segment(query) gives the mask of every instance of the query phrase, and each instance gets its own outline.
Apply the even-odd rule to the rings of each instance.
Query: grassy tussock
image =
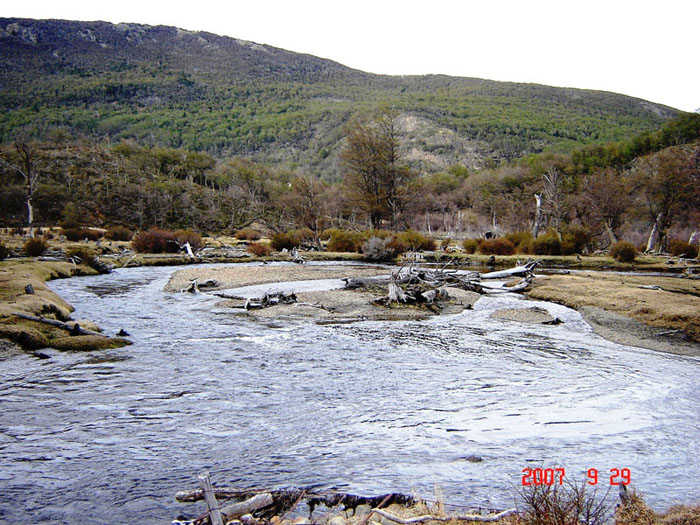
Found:
[[[16,312],[45,317],[63,321],[69,320],[73,307],[46,286],[45,281],[77,275],[95,275],[96,271],[85,265],[74,266],[70,263],[53,262],[5,261],[0,264],[0,337],[10,340],[28,349],[51,347],[69,350],[82,350],[119,347],[129,343],[125,340],[116,338],[111,339],[97,336],[85,336],[69,337],[66,330],[37,322],[18,318],[12,315]],[[81,326],[96,331],[100,329],[93,323],[80,321]],[[33,294],[26,293],[25,288],[29,284],[34,290]]]

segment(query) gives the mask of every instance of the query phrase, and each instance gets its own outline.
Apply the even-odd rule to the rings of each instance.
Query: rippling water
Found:
[[[610,468],[631,468],[633,482],[657,508],[700,499],[700,360],[615,345],[596,337],[577,313],[564,307],[505,296],[481,299],[471,312],[419,322],[372,322],[322,327],[302,321],[257,321],[215,306],[218,299],[207,295],[167,294],[161,291],[173,268],[138,268],[110,275],[51,282],[51,286],[77,308],[74,318],[91,318],[112,334],[124,327],[136,344],[121,349],[88,353],[54,353],[48,361],[25,355],[0,360],[0,521],[43,523],[167,523],[179,513],[196,514],[204,507],[179,504],[173,498],[176,491],[196,487],[196,474],[207,468],[219,485],[283,486],[322,483],[364,493],[413,490],[430,497],[437,484],[449,502],[492,507],[511,506],[525,466],[565,466],[568,478],[584,479],[587,468],[599,468],[604,492]],[[557,326],[535,326],[489,319],[493,309],[527,307],[538,304],[567,322]],[[483,458],[480,463],[467,460],[471,454]]]

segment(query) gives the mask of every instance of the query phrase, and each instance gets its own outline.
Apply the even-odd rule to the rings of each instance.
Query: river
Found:
[[[162,288],[175,268],[122,269],[110,275],[53,281],[50,286],[77,308],[73,318],[91,318],[112,334],[122,328],[131,333],[134,346],[88,353],[50,351],[51,360],[25,354],[0,360],[0,521],[12,523],[167,523],[181,513],[191,516],[203,511],[203,504],[185,505],[173,501],[177,490],[196,488],[196,474],[208,469],[216,485],[279,487],[319,483],[365,494],[414,490],[430,499],[438,486],[448,502],[497,508],[511,507],[525,467],[563,467],[569,480],[585,480],[587,469],[599,469],[599,492],[609,489],[610,468],[630,469],[633,484],[657,510],[700,499],[700,360],[612,344],[596,336],[577,312],[558,305],[532,302],[511,294],[478,300],[474,310],[419,322],[375,322],[322,326],[306,321],[257,321],[215,305],[219,299],[206,294],[167,294]],[[538,304],[566,322],[556,326],[535,326],[489,318],[494,309],[527,307]]]

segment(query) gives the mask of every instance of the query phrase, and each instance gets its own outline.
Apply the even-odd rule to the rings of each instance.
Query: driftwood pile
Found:
[[[269,490],[218,488],[214,490],[208,472],[198,476],[201,489],[178,492],[175,499],[180,502],[194,502],[205,500],[207,507],[206,512],[191,520],[173,522],[173,525],[222,525],[226,524],[245,525],[283,525],[290,524],[305,525],[342,523],[349,523],[343,516],[353,515],[362,519],[353,521],[359,525],[366,525],[371,519],[372,515],[377,515],[373,521],[390,521],[402,524],[410,524],[428,521],[449,521],[496,522],[505,517],[515,513],[515,509],[485,515],[481,513],[455,516],[433,515],[423,515],[405,519],[383,510],[392,505],[411,507],[422,502],[413,496],[397,493],[393,493],[376,496],[360,496],[338,491],[334,489],[318,490],[313,487],[298,487]],[[303,500],[309,508],[308,518],[297,517],[293,522],[284,516],[295,511]],[[332,510],[314,518],[314,511],[320,505]],[[235,503],[224,505],[219,504],[219,499],[235,499]]]
[[[437,269],[422,268],[412,264],[408,267],[404,266],[392,274],[390,278],[351,278],[345,279],[345,289],[354,289],[385,285],[388,281],[388,295],[376,299],[373,303],[387,306],[395,303],[412,304],[424,304],[432,307],[439,299],[447,299],[449,295],[445,288],[453,287],[482,294],[491,293],[516,292],[524,290],[530,286],[533,276],[533,270],[538,263],[533,260],[523,265],[507,270],[486,273],[482,274],[477,272],[460,272],[456,270],[448,270],[446,265]],[[492,279],[501,279],[517,276],[522,277],[521,281],[510,287],[485,285],[482,281]]]

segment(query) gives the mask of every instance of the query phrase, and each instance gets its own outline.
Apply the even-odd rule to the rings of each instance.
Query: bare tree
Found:
[[[616,231],[621,226],[624,215],[632,205],[632,199],[624,177],[612,168],[597,171],[585,178],[583,184],[582,198],[589,210],[588,214],[593,222],[599,224],[608,236],[611,245],[618,241]]]
[[[341,159],[344,170],[344,180],[348,195],[353,204],[368,215],[372,228],[379,228],[383,220],[387,219],[392,230],[403,212],[407,201],[409,184],[415,178],[415,174],[401,163],[398,134],[395,125],[396,114],[390,111],[384,111],[378,118],[369,123],[353,122],[346,127],[346,144],[341,154]]]
[[[647,243],[646,252],[653,252],[663,251],[666,247],[668,230],[676,221],[680,212],[699,203],[697,183],[700,171],[700,167],[696,166],[691,156],[681,148],[670,148],[655,155],[648,156],[641,159],[637,167],[638,177],[638,189],[648,212],[649,217],[653,224]]]
[[[554,228],[561,241],[561,235],[562,225],[568,213],[568,207],[565,199],[564,186],[564,179],[562,174],[557,168],[552,166],[542,175],[544,186],[543,192],[541,193],[542,203],[550,224]]]
[[[284,197],[284,203],[296,221],[303,226],[308,227],[313,233],[314,243],[320,252],[321,246],[319,235],[321,230],[324,226],[327,213],[326,199],[324,195],[327,189],[327,185],[320,181],[309,176],[302,175],[295,178],[289,183],[289,188],[290,192]]]
[[[17,159],[15,163],[0,158],[0,163],[21,176],[24,180],[25,194],[25,199],[27,218],[27,225],[31,236],[34,237],[34,228],[33,223],[34,219],[32,201],[35,192],[37,188],[41,172],[37,164],[37,157],[36,150],[28,143],[22,139],[17,139],[14,143],[14,147]]]

